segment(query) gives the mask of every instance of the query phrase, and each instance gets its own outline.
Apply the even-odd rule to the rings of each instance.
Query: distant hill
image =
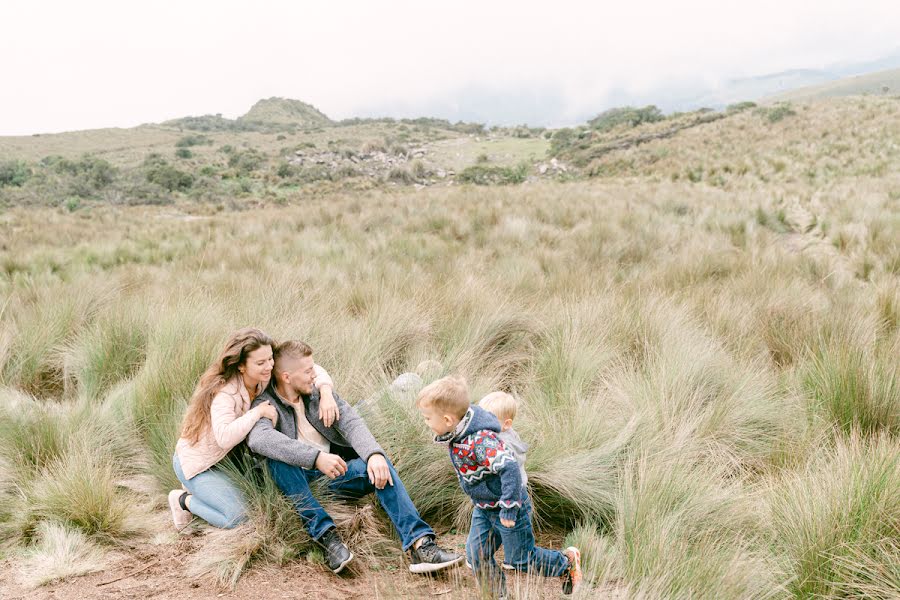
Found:
[[[653,89],[636,96],[621,94],[611,99],[610,106],[623,105],[640,106],[653,103],[665,112],[692,111],[703,107],[722,109],[729,105],[745,101],[767,102],[772,98],[811,88],[831,89],[829,84],[871,75],[876,76],[889,70],[900,70],[900,50],[875,60],[849,63],[837,63],[814,69],[794,69],[748,77],[727,80],[713,86],[692,86],[680,89]],[[830,93],[815,97],[820,97],[875,93],[875,88],[870,86],[860,91],[848,91],[844,93]],[[891,89],[890,94],[900,93],[900,86],[891,85],[889,80],[887,84]],[[860,83],[850,84],[851,90]]]
[[[806,101],[832,97],[838,97],[856,95],[868,95],[875,96],[888,95],[893,96],[900,95],[900,68],[888,70],[845,78],[816,85],[808,86],[765,97],[761,101],[765,103],[784,101]]]
[[[335,124],[326,115],[311,105],[298,100],[273,97],[257,101],[247,113],[235,119],[228,119],[219,114],[214,115],[190,116],[163,122],[163,126],[202,132],[290,131],[297,129],[309,129]]]
[[[323,113],[311,105],[298,100],[273,97],[258,101],[246,114],[238,118],[238,121],[254,123],[294,125],[301,127],[316,127],[329,125],[333,122]]]

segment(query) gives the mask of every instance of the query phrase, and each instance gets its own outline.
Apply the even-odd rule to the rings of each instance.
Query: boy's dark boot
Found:
[[[433,537],[427,536],[418,548],[413,547],[409,549],[410,557],[410,563],[409,570],[414,573],[427,573],[434,572],[460,564],[464,561],[464,556],[443,550],[435,542]]]
[[[338,573],[353,559],[353,555],[348,548],[342,541],[335,528],[330,528],[316,542],[325,550],[325,558],[327,566],[333,573]]]

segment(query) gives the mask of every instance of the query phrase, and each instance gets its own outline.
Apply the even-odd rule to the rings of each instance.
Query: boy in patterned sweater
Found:
[[[550,577],[562,577],[563,593],[570,594],[581,583],[580,551],[572,546],[561,552],[535,546],[531,520],[531,503],[523,486],[519,467],[513,454],[499,437],[500,425],[496,417],[478,406],[471,406],[466,382],[463,378],[451,376],[440,379],[422,389],[417,398],[416,405],[426,423],[434,433],[436,443],[448,443],[450,457],[462,488],[475,505],[466,546],[467,558],[483,590],[502,598],[506,597],[505,575],[494,560],[494,554],[501,545],[504,549],[505,561],[515,569]]]

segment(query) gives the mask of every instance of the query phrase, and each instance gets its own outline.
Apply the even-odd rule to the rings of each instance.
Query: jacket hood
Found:
[[[450,443],[458,441],[478,431],[485,430],[500,432],[500,423],[494,415],[473,404],[467,411],[455,428],[451,431],[445,434],[435,436],[433,440],[437,443]]]
[[[501,432],[501,426],[496,416],[480,407],[476,405],[469,408],[472,413],[472,417],[462,433],[461,438],[472,434],[478,431],[487,430],[497,432]]]

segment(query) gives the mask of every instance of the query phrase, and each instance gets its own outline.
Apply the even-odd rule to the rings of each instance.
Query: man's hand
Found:
[[[319,413],[319,417],[322,421],[325,427],[331,427],[334,423],[340,419],[339,411],[335,400],[334,400],[332,387],[329,385],[325,385],[319,388],[320,396]]]
[[[315,463],[315,467],[328,478],[333,480],[346,473],[347,466],[344,460],[340,457],[334,454],[320,452],[317,457]]]
[[[500,521],[502,525],[508,528],[513,528],[516,522],[513,518],[513,520],[505,519],[501,518]]]
[[[384,456],[380,454],[372,454],[367,463],[367,471],[370,482],[378,489],[384,489],[386,484],[394,485],[392,479],[390,471],[386,460]]]

